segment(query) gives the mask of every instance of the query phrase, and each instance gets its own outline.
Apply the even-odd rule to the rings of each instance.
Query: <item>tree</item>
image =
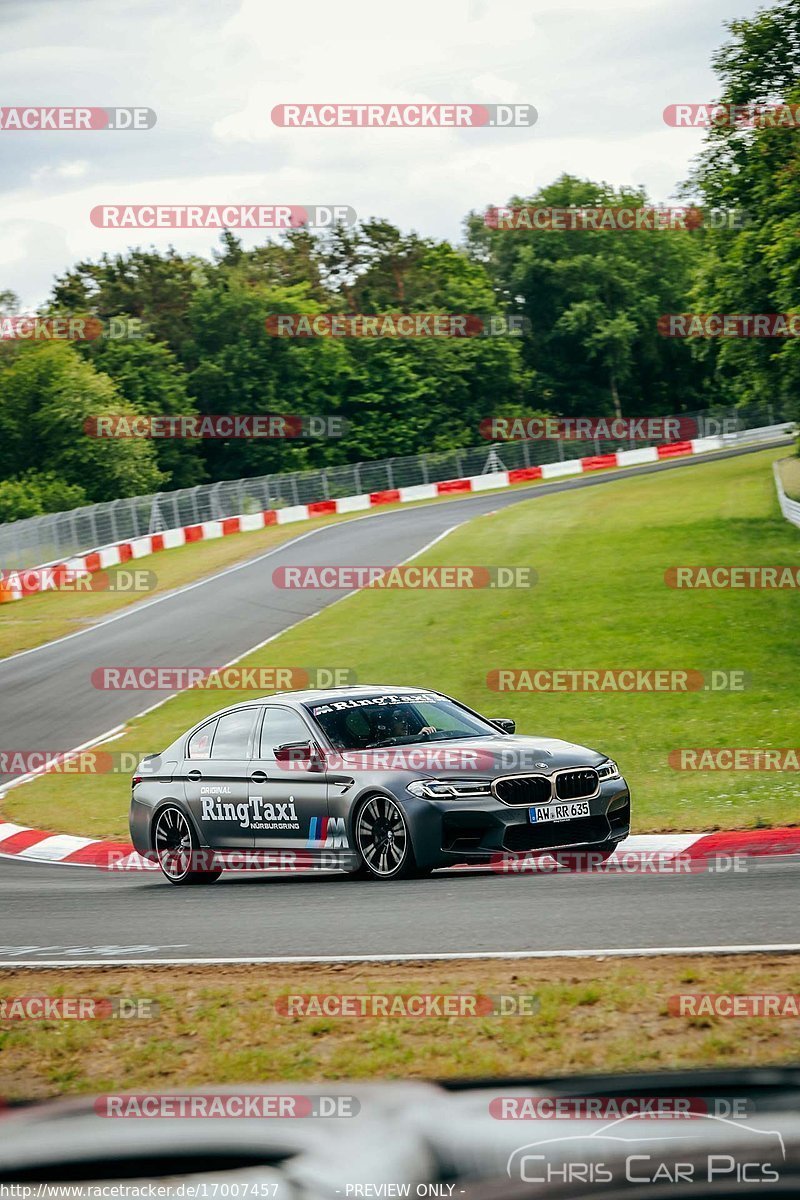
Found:
[[[680,230],[504,230],[489,228],[481,216],[471,213],[467,225],[470,254],[485,265],[503,304],[521,309],[529,319],[532,332],[522,341],[528,407],[565,415],[593,416],[663,414],[703,406],[703,369],[684,346],[664,340],[658,333],[657,319],[663,312],[684,311],[700,249],[692,232]],[[650,203],[643,189],[619,189],[566,175],[527,198],[513,197],[509,207],[533,206],[547,208],[648,207]]]
[[[800,130],[795,128],[720,124],[712,127],[685,190],[708,206],[736,210],[746,215],[745,226],[737,231],[707,231],[703,236],[704,254],[694,293],[694,307],[700,311],[777,313],[797,312],[800,298]],[[735,105],[800,105],[800,0],[785,0],[751,17],[726,23],[730,37],[712,61],[721,84],[720,103]],[[800,344],[795,337],[785,341],[751,338],[710,343],[699,341],[693,347],[698,358],[735,402],[767,405],[776,418],[800,415]]]
[[[106,413],[134,413],[122,399],[108,376],[99,373],[65,342],[16,346],[14,356],[0,367],[0,478],[23,480],[29,470],[54,476],[64,484],[81,488],[88,502],[149,493],[160,487],[164,479],[156,464],[153,444],[139,439],[102,439],[86,435],[85,420]]]

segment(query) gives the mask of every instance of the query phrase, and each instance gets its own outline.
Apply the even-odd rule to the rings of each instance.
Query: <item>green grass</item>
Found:
[[[391,1078],[496,1077],[738,1065],[765,1065],[796,1062],[796,1021],[771,1018],[672,1017],[667,998],[678,993],[795,993],[800,985],[797,958],[760,955],[735,959],[711,957],[563,962],[558,960],[426,963],[380,966],[228,967],[143,968],[0,973],[0,999],[34,995],[125,997],[154,1000],[159,1008],[150,1020],[0,1021],[0,1095],[18,1100],[88,1092],[183,1090],[213,1082],[215,1086],[251,1081]],[[275,1011],[280,995],[376,993],[536,996],[538,1011],[510,1016],[389,1018],[285,1017]]]
[[[667,763],[671,749],[704,746],[768,748],[797,746],[798,596],[795,591],[693,591],[667,588],[663,574],[670,565],[800,564],[800,533],[779,515],[770,465],[786,451],[773,450],[536,499],[468,523],[417,560],[437,564],[505,564],[534,566],[540,581],[534,589],[499,591],[364,591],[288,632],[244,661],[244,665],[293,666],[314,663],[351,667],[360,679],[433,687],[458,696],[487,715],[514,717],[519,732],[562,737],[602,749],[620,762],[633,790],[635,832],[765,827],[798,822],[800,803],[798,774],[769,772],[676,772]],[[742,670],[749,675],[747,691],[643,694],[499,694],[486,688],[487,671],[512,668],[650,668]],[[126,836],[128,777],[50,775],[9,793],[2,809],[7,820],[91,836]],[[190,691],[136,721],[113,748],[156,752],[205,713],[250,694]]]

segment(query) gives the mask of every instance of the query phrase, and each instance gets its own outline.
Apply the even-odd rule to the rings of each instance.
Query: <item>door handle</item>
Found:
[[[190,770],[187,775],[188,780],[193,781],[199,781],[202,777],[200,770]]]
[[[265,783],[269,780],[267,774],[261,770],[255,770],[250,776],[250,781],[257,783]]]

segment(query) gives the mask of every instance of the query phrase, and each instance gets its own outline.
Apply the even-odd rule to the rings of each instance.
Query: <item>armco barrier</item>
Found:
[[[780,470],[780,462],[773,463],[773,470],[778,499],[782,514],[785,518],[800,529],[800,502],[790,499],[787,495],[784,488]]]
[[[548,480],[604,469],[654,462],[666,458],[703,453],[731,446],[731,439],[723,436],[640,448],[463,478],[409,486],[208,521],[168,530],[109,545],[81,556],[19,572],[9,571],[0,574],[0,603],[18,600],[43,590],[41,572],[46,569],[52,582],[45,586],[54,587],[59,574],[68,571],[92,573],[167,549],[237,533],[255,531],[268,526],[299,522],[326,515],[353,513],[383,505],[432,499],[448,495],[474,493],[541,479]],[[760,429],[744,432],[734,441],[759,440]]]

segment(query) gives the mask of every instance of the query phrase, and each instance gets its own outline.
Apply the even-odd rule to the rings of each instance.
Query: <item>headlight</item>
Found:
[[[616,763],[612,760],[608,759],[605,763],[596,768],[599,778],[601,782],[607,780],[621,778],[621,773]]]
[[[458,779],[451,780],[415,780],[407,785],[407,789],[414,795],[419,797],[445,799],[467,799],[487,797],[491,795],[491,786],[489,781],[481,781]]]

